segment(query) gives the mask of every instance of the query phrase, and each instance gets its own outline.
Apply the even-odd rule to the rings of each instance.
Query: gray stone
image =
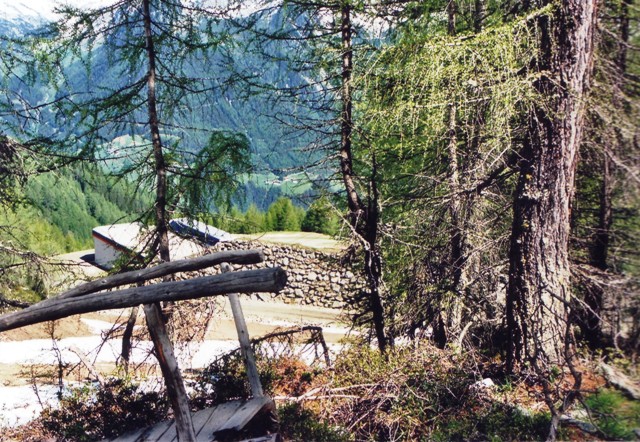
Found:
[[[600,368],[609,383],[620,390],[626,395],[635,400],[640,400],[640,387],[623,373],[620,372],[611,366],[605,363],[600,363]]]
[[[565,425],[572,425],[587,433],[591,434],[595,434],[599,432],[598,428],[592,424],[588,422],[581,421],[574,418],[569,415],[562,415],[559,420]]]

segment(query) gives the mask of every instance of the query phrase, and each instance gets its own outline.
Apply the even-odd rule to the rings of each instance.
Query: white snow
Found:
[[[120,354],[121,340],[116,339],[103,342],[99,335],[89,337],[67,338],[56,341],[55,346],[59,351],[54,351],[54,342],[49,339],[42,339],[0,342],[0,363],[28,365],[37,364],[58,365],[58,354],[63,363],[75,364],[80,362],[78,355],[72,349],[81,351],[91,363],[114,362]],[[43,405],[56,405],[58,401],[56,394],[58,387],[50,385],[38,385],[38,395],[32,386],[0,386],[0,429],[4,426],[15,426],[27,423],[41,413]],[[181,369],[205,368],[217,357],[238,347],[237,341],[221,340],[209,340],[202,342],[177,345],[175,350]],[[157,364],[154,357],[150,356],[152,345],[150,341],[137,342],[131,354],[131,363],[142,363]],[[106,322],[82,319],[97,329],[106,329]],[[328,346],[333,354],[338,353],[343,346],[334,344]]]

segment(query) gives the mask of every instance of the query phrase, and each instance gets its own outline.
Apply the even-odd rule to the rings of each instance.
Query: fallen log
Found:
[[[0,316],[0,332],[47,321],[60,319],[68,316],[96,311],[123,308],[166,301],[174,301],[221,295],[238,292],[244,293],[253,292],[279,292],[286,284],[287,278],[286,273],[281,267],[233,272],[173,282],[166,282],[148,286],[136,287],[110,292],[103,292],[68,298],[54,298],[38,303],[20,311]]]
[[[200,257],[180,260],[162,263],[154,267],[120,273],[86,283],[69,290],[53,298],[43,301],[48,302],[58,299],[72,298],[124,285],[142,283],[148,280],[158,278],[175,273],[201,270],[225,262],[239,264],[255,264],[264,261],[264,253],[260,250],[239,250],[237,251],[223,251],[205,255]]]

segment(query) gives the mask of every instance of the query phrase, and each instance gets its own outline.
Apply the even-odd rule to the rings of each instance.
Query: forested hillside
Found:
[[[175,215],[198,218],[230,230],[249,233],[264,229],[339,232],[351,241],[337,261],[353,269],[358,288],[343,307],[358,334],[332,367],[308,367],[296,360],[305,375],[282,375],[293,384],[273,385],[272,393],[288,395],[300,407],[281,408],[293,441],[306,433],[293,425],[301,421],[318,430],[318,440],[501,440],[575,438],[631,439],[640,422],[637,405],[599,387],[616,384],[596,369],[624,372],[636,395],[640,344],[640,159],[639,150],[640,6],[633,0],[546,0],[304,1],[202,2],[147,0],[108,2],[92,8],[62,7],[58,20],[39,33],[5,42],[2,157],[0,201],[7,210],[7,233],[18,218],[44,214],[71,243],[92,225],[144,214],[155,235],[148,254],[169,262],[168,220]],[[23,250],[13,245],[2,251],[6,269],[30,264]],[[154,340],[167,331],[156,306],[144,308]],[[230,369],[231,359],[212,365],[213,379]],[[592,427],[576,424],[572,412],[580,408]],[[270,360],[262,368],[272,375],[283,362]],[[282,194],[309,205],[306,214]],[[174,411],[188,407],[169,394]],[[30,204],[12,214],[24,194]],[[185,389],[167,379],[167,391]],[[604,418],[619,415],[613,429]]]
[[[133,184],[107,176],[97,166],[40,175],[29,181],[25,189],[25,197],[28,203],[41,213],[43,218],[64,233],[70,244],[66,246],[68,251],[92,247],[91,230],[96,226],[122,222],[128,222],[144,217],[152,200],[136,192]],[[24,220],[24,224],[28,224],[28,220]]]

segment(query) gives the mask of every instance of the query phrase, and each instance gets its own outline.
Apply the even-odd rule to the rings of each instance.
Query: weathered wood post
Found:
[[[248,330],[239,299],[238,293],[229,293],[228,298],[230,303],[239,340],[241,353],[245,362],[246,369],[250,384],[251,392],[253,397],[261,397],[264,395],[257,368],[255,355],[251,346]],[[221,271],[225,273],[232,270],[231,266],[227,263],[221,263]]]
[[[168,395],[174,414],[177,437],[180,442],[196,442],[196,436],[191,416],[188,398],[181,373],[173,349],[159,303],[144,304],[144,309],[148,330],[153,343],[156,357],[160,365]]]

